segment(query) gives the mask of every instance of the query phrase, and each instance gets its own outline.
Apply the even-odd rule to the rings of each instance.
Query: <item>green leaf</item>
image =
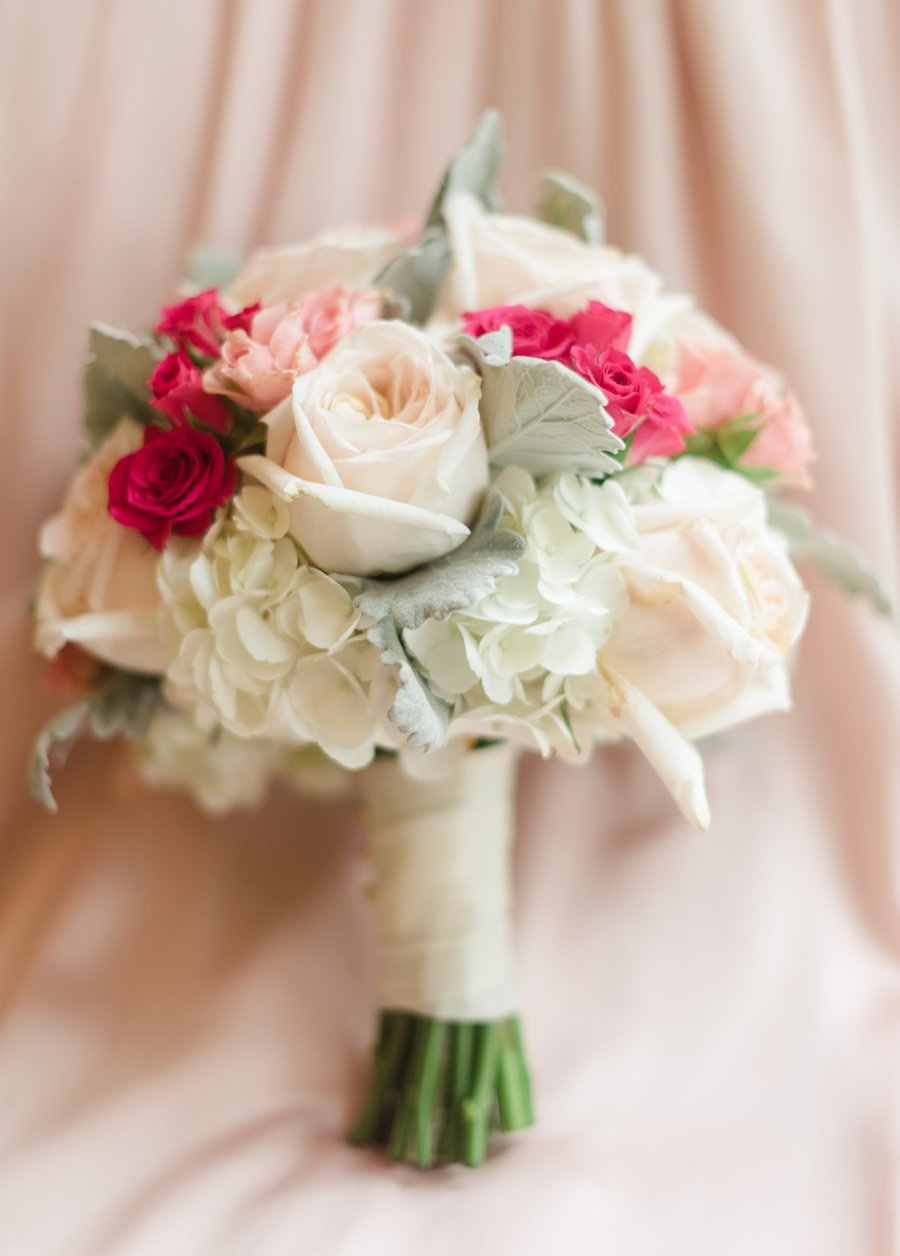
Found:
[[[892,599],[875,571],[853,546],[833,533],[817,528],[807,512],[792,503],[770,497],[768,504],[770,525],[787,537],[792,558],[798,561],[812,563],[822,577],[850,594],[865,597],[877,612],[893,618],[896,613]]]
[[[84,379],[85,409],[85,428],[92,447],[98,447],[123,417],[129,416],[145,426],[160,416],[150,403],[151,394],[148,381],[164,352],[156,338],[148,335],[137,335],[96,322],[90,329],[88,354]]]
[[[120,735],[139,737],[145,733],[152,717],[162,702],[160,678],[141,676],[131,673],[117,672],[93,693],[54,716],[41,730],[34,745],[29,777],[30,793],[54,813],[58,810],[51,786],[51,765],[61,766],[75,741],[86,734],[104,740]]]
[[[431,313],[436,295],[447,269],[451,251],[443,214],[443,205],[447,195],[463,192],[474,195],[488,208],[494,208],[493,186],[502,163],[503,150],[501,121],[498,111],[488,110],[482,116],[466,143],[449,164],[430,207],[422,233],[415,243],[392,258],[376,278],[376,284],[388,288],[401,300],[408,302],[410,321],[423,324]]]
[[[229,286],[240,268],[241,260],[238,256],[209,244],[198,242],[189,252],[189,281],[202,290],[213,288],[224,290]]]
[[[361,589],[354,597],[355,604],[368,618],[378,621],[387,616],[404,628],[418,628],[429,618],[443,619],[453,612],[467,608],[491,592],[501,577],[515,573],[526,550],[525,540],[516,533],[497,527],[503,508],[502,497],[495,488],[491,488],[468,538],[457,548],[446,555],[408,574],[392,579],[334,576],[340,582]]]
[[[560,171],[552,170],[545,173],[542,179],[541,192],[537,215],[545,222],[568,230],[591,245],[601,245],[604,238],[604,212],[602,204],[594,192],[574,177]]]
[[[385,615],[368,630],[367,639],[382,651],[381,660],[387,666],[397,666],[399,687],[388,717],[407,738],[410,745],[421,746],[430,751],[439,749],[446,744],[451,707],[435,696],[427,682],[411,661],[400,639],[396,625],[391,615]]]
[[[612,431],[612,422],[606,411],[606,399],[601,391],[560,363],[522,356],[511,357],[512,339],[508,326],[475,339],[465,335],[456,338],[462,353],[482,376],[481,415],[491,460],[501,465],[516,465],[536,475],[555,470],[569,470],[591,475],[614,473],[621,468],[610,454],[622,449],[623,443]]]

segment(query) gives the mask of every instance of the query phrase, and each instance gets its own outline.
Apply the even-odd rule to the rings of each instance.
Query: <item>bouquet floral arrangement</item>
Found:
[[[369,1098],[352,1136],[419,1165],[483,1160],[491,1129],[513,1130],[532,1123],[530,1089],[516,1010],[510,931],[509,861],[517,755],[524,748],[583,762],[596,746],[629,738],[643,751],[690,822],[710,823],[697,739],[790,704],[788,658],[805,624],[808,600],[790,550],[887,608],[876,579],[849,549],[774,494],[809,485],[812,442],[801,408],[775,372],[757,362],[685,296],[669,294],[643,260],[602,244],[601,212],[587,190],[561,174],[546,177],[540,220],[496,213],[492,188],[500,163],[499,118],[488,113],[452,163],[416,239],[379,227],[328,232],[301,246],[263,250],[216,286],[193,285],[147,335],[93,326],[85,384],[87,450],[60,512],[41,531],[44,566],[36,597],[37,648],[82,685],[81,698],[42,730],[33,762],[32,790],[52,807],[48,766],[82,733],[131,735],[148,780],[184,786],[214,811],[258,802],[273,777],[319,787],[341,769],[359,774],[375,869],[380,1025]]]

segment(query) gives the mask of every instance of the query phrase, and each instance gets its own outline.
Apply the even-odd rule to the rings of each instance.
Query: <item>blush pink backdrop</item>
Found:
[[[900,1016],[898,850],[900,830],[900,651],[894,630],[864,607],[814,584],[814,611],[796,675],[796,713],[758,722],[708,757],[712,830],[688,830],[648,766],[628,748],[602,754],[584,771],[531,760],[522,774],[517,877],[522,1006],[537,1088],[538,1129],[506,1142],[483,1170],[420,1175],[345,1146],[342,1134],[364,1088],[372,1020],[369,926],[352,808],[275,796],[263,811],[212,823],[179,797],[142,791],[121,748],[80,746],[59,779],[60,817],[47,817],[23,794],[28,742],[58,699],[43,688],[24,608],[36,567],[35,528],[55,508],[79,447],[79,367],[90,319],[141,327],[171,293],[195,238],[234,250],[300,238],[328,223],[420,213],[447,158],[488,103],[504,110],[508,129],[507,204],[528,209],[538,169],[557,165],[602,190],[612,241],[637,250],[735,330],[751,350],[785,368],[816,424],[820,454],[813,508],[898,583],[899,10],[892,0],[137,0],[4,0],[0,5],[0,355],[2,362],[0,733],[0,1250],[14,1256],[377,1256],[381,1253],[669,1256],[885,1256],[897,1249]]]

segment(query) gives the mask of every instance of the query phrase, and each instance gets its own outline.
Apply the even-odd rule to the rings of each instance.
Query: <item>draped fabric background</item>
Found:
[[[3,0],[0,4],[0,285],[2,586],[0,590],[0,1250],[13,1256],[374,1256],[380,1253],[613,1253],[617,1256],[880,1256],[897,1250],[900,1001],[897,837],[900,833],[900,651],[894,630],[864,607],[814,585],[814,611],[796,675],[796,713],[758,722],[708,758],[713,829],[689,831],[648,766],[628,748],[605,753],[584,770],[530,760],[523,774],[517,873],[522,1000],[539,1101],[539,1128],[507,1142],[482,1170],[419,1175],[345,1146],[342,1134],[364,1088],[372,1020],[366,880],[352,808],[275,796],[262,812],[211,823],[178,796],[142,792],[121,748],[80,746],[59,778],[60,817],[44,816],[22,790],[29,740],[60,699],[43,688],[24,608],[35,569],[35,529],[56,506],[79,447],[79,370],[89,320],[144,326],[173,289],[195,238],[233,249],[300,238],[331,222],[419,214],[447,158],[488,103],[504,110],[508,128],[507,204],[528,209],[540,167],[566,168],[603,192],[612,241],[637,250],[791,378],[818,430],[816,516],[854,540],[897,586],[900,224],[900,9],[885,0],[398,0]]]

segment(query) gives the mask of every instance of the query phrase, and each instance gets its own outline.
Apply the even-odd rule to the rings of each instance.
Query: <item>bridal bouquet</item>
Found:
[[[491,189],[499,166],[499,119],[488,113],[450,167],[416,238],[381,228],[330,231],[303,245],[263,250],[215,286],[193,284],[146,335],[93,326],[85,383],[87,449],[61,509],[40,534],[45,564],[36,595],[37,648],[81,686],[81,697],[41,732],[33,765],[32,789],[52,807],[48,767],[80,733],[133,736],[147,779],[184,786],[214,811],[258,802],[273,777],[324,788],[339,768],[358,773],[375,873],[380,1019],[370,1095],[352,1136],[419,1164],[482,1161],[491,1129],[514,1130],[533,1121],[527,1068],[518,1024],[511,944],[509,863],[517,757],[524,748],[583,762],[596,746],[630,738],[648,758],[687,819],[704,828],[710,819],[697,739],[790,704],[788,655],[803,631],[808,601],[790,550],[885,607],[877,581],[848,549],[772,494],[808,486],[813,447],[801,408],[776,373],[755,360],[686,297],[668,293],[644,261],[603,244],[600,210],[584,188],[561,174],[546,178],[540,220],[497,213]]]

